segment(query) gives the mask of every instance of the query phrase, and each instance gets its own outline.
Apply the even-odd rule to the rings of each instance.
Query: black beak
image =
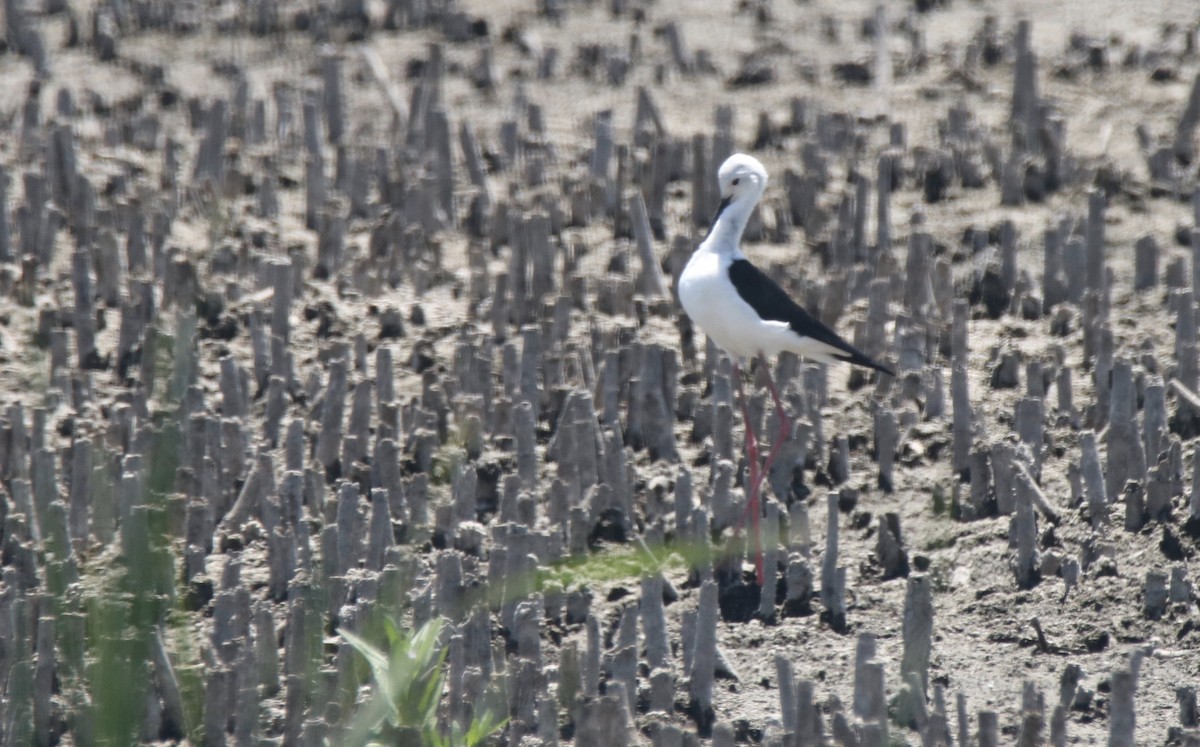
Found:
[[[715,228],[717,222],[722,213],[732,201],[732,196],[725,196],[720,202],[711,222],[708,234],[709,236]]]

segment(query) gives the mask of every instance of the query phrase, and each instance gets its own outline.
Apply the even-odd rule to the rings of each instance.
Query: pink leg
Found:
[[[772,398],[775,407],[779,429],[777,436],[774,440],[765,462],[760,479],[765,479],[768,475],[776,457],[783,444],[790,435],[792,423],[784,408],[770,369],[769,363],[764,355],[760,354],[759,359],[766,375],[767,386]]]
[[[745,394],[738,366],[735,362],[733,370],[736,382],[737,394],[744,419],[746,448],[749,472],[748,479],[748,491],[746,511],[752,518],[752,529],[754,538],[756,562],[756,577],[760,587],[764,584],[763,554],[761,532],[761,508],[759,498],[759,493],[763,478],[763,474],[760,470],[757,439],[752,426]],[[745,515],[738,526],[745,522]]]
[[[791,420],[784,409],[781,399],[771,373],[769,364],[765,356],[760,354],[759,359],[766,375],[767,386],[774,404],[779,425],[779,431],[773,442],[760,472],[756,475],[752,472],[751,476],[752,486],[750,490],[753,503],[757,557],[756,564],[757,577],[760,587],[764,585],[765,579],[763,564],[762,540],[759,525],[761,514],[760,499],[761,485],[769,475],[774,462],[791,431]],[[747,429],[749,433],[749,422],[748,415],[743,404],[744,415],[747,419]]]

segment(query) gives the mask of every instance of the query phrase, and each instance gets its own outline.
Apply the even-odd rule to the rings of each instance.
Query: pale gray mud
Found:
[[[1198,373],[1200,16],[1193,3],[1045,2],[635,2],[28,2],[9,0],[0,70],[0,208],[0,499],[4,572],[0,608],[0,743],[337,744],[368,691],[338,628],[363,630],[380,609],[409,625],[439,614],[453,621],[443,724],[470,714],[489,679],[505,680],[509,720],[496,744],[877,744],[988,744],[993,723],[1003,744],[1196,744],[1200,631],[1190,566],[1200,534]],[[898,368],[896,380],[785,360],[787,399],[799,421],[769,495],[779,517],[779,603],[760,609],[751,566],[694,550],[731,539],[743,499],[742,426],[722,364],[681,319],[670,283],[706,229],[720,156],[752,152],[772,175],[745,253],[846,337]],[[664,607],[666,658],[639,575],[579,570],[570,585],[532,587],[533,573],[638,544],[661,556],[664,539],[686,547],[664,573],[679,595]],[[729,669],[707,696],[701,592],[714,567],[722,589],[714,641]],[[115,583],[127,600],[152,595],[158,615],[106,633],[95,611]],[[856,651],[873,634],[888,703],[856,710]],[[839,497],[837,567],[844,571],[844,624],[823,587],[831,493]],[[105,694],[112,639],[132,645],[133,703]],[[146,527],[161,531],[151,557],[171,578],[131,591]],[[904,562],[886,569],[877,535],[888,514],[899,527]],[[893,422],[894,468],[881,490],[880,422]],[[905,600],[927,589],[933,620],[924,637]],[[916,718],[902,693],[906,668],[924,683]],[[635,245],[652,250],[665,283],[659,294]],[[690,478],[694,505],[676,515],[677,486]],[[482,588],[497,592],[490,609],[462,607]],[[644,201],[650,234],[633,224]],[[799,684],[778,682],[783,659]],[[771,410],[759,385],[752,410]]]

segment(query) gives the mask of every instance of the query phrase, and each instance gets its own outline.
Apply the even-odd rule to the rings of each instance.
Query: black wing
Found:
[[[785,291],[769,277],[746,259],[735,259],[729,267],[729,277],[739,295],[763,320],[787,322],[791,330],[801,336],[810,338],[841,351],[835,357],[846,362],[894,375],[892,370],[876,362],[853,346],[791,299]]]

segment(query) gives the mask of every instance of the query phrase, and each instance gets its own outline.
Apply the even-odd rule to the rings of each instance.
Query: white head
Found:
[[[706,242],[714,240],[713,246],[718,251],[729,251],[739,255],[738,242],[753,210],[765,190],[768,178],[766,169],[758,160],[748,155],[739,153],[731,156],[722,164],[718,172],[718,183],[721,200],[712,222]]]
[[[747,201],[752,205],[757,203],[765,188],[768,178],[767,170],[758,160],[749,155],[737,153],[725,160],[718,172],[718,182],[721,196],[723,201],[727,199],[731,202]]]

